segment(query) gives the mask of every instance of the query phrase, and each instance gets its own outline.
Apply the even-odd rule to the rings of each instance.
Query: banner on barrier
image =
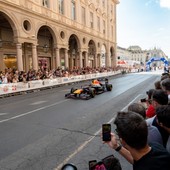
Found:
[[[14,83],[4,84],[0,84],[0,95],[12,93],[25,91],[35,89],[51,86],[62,84],[83,80],[97,78],[101,77],[105,77],[109,75],[113,75],[116,73],[112,72],[103,72],[105,73],[100,73],[84,75],[81,75],[69,77],[64,77],[53,79],[36,80],[27,82],[27,83],[22,82]]]

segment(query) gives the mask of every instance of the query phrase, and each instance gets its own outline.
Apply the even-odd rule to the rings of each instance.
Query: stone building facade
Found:
[[[59,67],[67,68],[71,69],[75,67],[77,68],[88,67],[112,67],[116,65],[116,50],[117,46],[116,33],[116,7],[119,2],[118,0],[0,0],[0,70],[7,68],[16,68],[20,71],[27,71],[30,69],[38,70],[40,68],[55,69]]]
[[[131,58],[131,54],[129,50],[125,48],[118,46],[117,47],[117,61],[120,60],[129,60]]]
[[[117,46],[117,62],[120,59],[128,62],[130,61],[134,61],[131,63],[136,63],[137,65],[141,67],[145,67],[147,62],[151,59],[153,58],[157,58],[157,60],[152,62],[150,65],[152,67],[156,67],[163,68],[164,66],[164,62],[163,62],[159,59],[164,58],[167,60],[168,60],[168,58],[166,54],[160,49],[155,47],[152,49],[142,50],[140,46],[135,45],[133,46],[129,46],[128,48],[124,48]]]
[[[142,50],[141,47],[137,46],[132,46],[128,47],[128,51],[132,54],[131,55],[130,59],[136,61],[140,62],[142,64],[143,63],[144,64],[146,62],[147,50]]]

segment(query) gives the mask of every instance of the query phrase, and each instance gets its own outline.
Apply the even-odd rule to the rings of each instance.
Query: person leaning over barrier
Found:
[[[114,124],[116,125],[116,129],[115,131],[117,134],[119,139],[119,143],[115,133],[111,133],[111,141],[107,142],[106,142],[111,148],[116,150],[118,152],[124,157],[131,163],[133,164],[133,170],[169,170],[170,166],[170,155],[166,150],[165,148],[160,145],[156,143],[149,145],[147,142],[148,130],[146,122],[142,116],[134,112],[129,111],[127,112],[118,112],[118,113],[115,119]]]

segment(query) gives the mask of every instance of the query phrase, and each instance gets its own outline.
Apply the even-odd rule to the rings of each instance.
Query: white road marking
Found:
[[[101,129],[94,134],[95,136],[92,137],[91,137],[81,145],[79,146],[81,147],[79,147],[70,155],[60,164],[57,166],[58,167],[53,170],[61,170],[62,166],[65,164],[78,153],[82,150],[83,150],[83,148],[95,138],[96,134],[97,136],[101,131]]]
[[[9,113],[0,113],[0,116],[7,115]]]
[[[161,70],[156,70],[158,71],[154,71],[142,72],[138,72],[134,74],[149,74],[160,75],[165,72]]]
[[[54,103],[50,105],[45,106],[31,111],[18,115],[7,119],[1,120],[0,123],[6,122],[11,120],[19,118],[27,115],[41,110],[54,106],[67,101],[71,99],[65,99],[67,100],[63,100],[59,102]]]
[[[136,96],[129,104],[124,107],[121,111],[125,111],[128,107],[130,104],[135,103],[133,102],[143,94],[140,94]],[[115,116],[108,122],[109,123],[110,123],[114,121],[115,117]]]
[[[66,164],[71,159],[82,150],[83,150],[83,148],[95,138],[96,135],[97,136],[102,131],[101,127],[97,132],[95,132],[94,136],[90,137],[90,138],[81,145],[70,155],[61,163],[55,168],[53,169],[56,170],[61,170],[62,166]],[[121,111],[125,111],[123,110],[127,109],[127,107],[131,104],[138,98],[140,98],[138,97],[142,95],[140,94],[134,98],[128,105],[124,107]],[[115,118],[115,115],[114,117],[107,123],[111,123]]]
[[[48,101],[38,101],[30,104],[31,105],[36,105],[41,104],[46,102]]]

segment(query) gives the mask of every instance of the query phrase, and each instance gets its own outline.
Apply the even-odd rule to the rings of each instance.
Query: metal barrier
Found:
[[[25,83],[24,82],[12,83],[4,84],[0,84],[0,96],[8,95],[11,94],[24,92],[39,89],[44,88],[48,88],[59,85],[64,84],[72,83],[85,80],[97,78],[104,77],[112,76],[113,75],[122,73],[119,71],[115,71],[117,72],[108,72],[92,74],[84,75],[80,75],[69,77],[64,77],[52,79],[48,79],[40,80],[29,81]]]

